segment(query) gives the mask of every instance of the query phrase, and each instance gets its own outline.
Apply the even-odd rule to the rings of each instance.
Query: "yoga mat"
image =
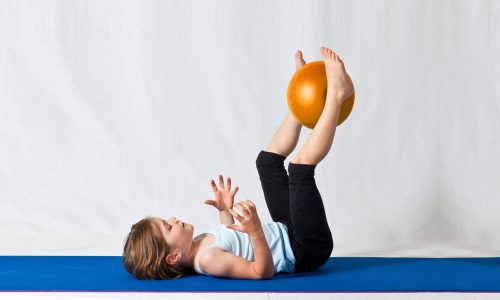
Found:
[[[308,293],[313,292],[500,292],[500,258],[391,258],[369,257],[333,257],[321,268],[311,273],[277,274],[270,280],[258,281],[214,278],[209,276],[194,275],[175,280],[138,280],[126,272],[119,256],[0,256],[0,291],[75,291],[88,292],[97,291],[120,292],[304,292]]]

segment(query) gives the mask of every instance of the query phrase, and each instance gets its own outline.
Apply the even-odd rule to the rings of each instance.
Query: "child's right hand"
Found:
[[[227,180],[227,184],[224,184],[224,180],[222,175],[219,175],[219,187],[218,189],[213,178],[211,181],[211,186],[214,193],[215,199],[205,200],[204,204],[210,205],[216,208],[220,212],[226,211],[233,207],[234,197],[240,188],[237,185],[231,192],[231,180],[228,176]]]
[[[238,213],[232,209],[229,209],[229,211],[234,218],[239,221],[241,225],[232,224],[227,226],[227,227],[238,231],[247,233],[251,236],[255,234],[263,233],[261,222],[257,213],[256,207],[254,203],[249,200],[241,201],[233,205],[242,213]]]

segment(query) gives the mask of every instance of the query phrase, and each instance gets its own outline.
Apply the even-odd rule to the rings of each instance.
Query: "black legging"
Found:
[[[261,150],[256,160],[256,164],[268,209],[274,222],[284,223],[287,228],[292,249],[296,258],[295,271],[300,272],[312,271],[320,267],[329,259],[334,245],[327,221],[323,203],[315,182],[314,173],[316,165],[296,164],[290,162],[288,166],[289,177],[284,166],[285,157],[278,154]]]

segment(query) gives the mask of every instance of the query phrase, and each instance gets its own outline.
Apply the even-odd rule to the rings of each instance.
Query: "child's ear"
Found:
[[[168,264],[173,265],[177,264],[178,260],[179,262],[181,258],[181,253],[177,252],[174,252],[167,255],[166,260]]]

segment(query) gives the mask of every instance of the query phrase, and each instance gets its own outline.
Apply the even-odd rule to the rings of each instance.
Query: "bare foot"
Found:
[[[303,59],[303,55],[301,51],[300,50],[297,50],[296,54],[295,52],[295,60],[296,70],[300,70],[299,69],[306,64],[305,60]],[[287,117],[290,121],[291,122],[297,127],[297,126],[301,128],[302,126],[302,124],[297,120],[295,118],[290,112]]]
[[[331,95],[340,105],[348,98],[351,96],[354,91],[353,83],[351,79],[347,73],[343,62],[335,52],[328,48],[321,47],[321,54],[323,55],[324,59],[326,73],[328,85],[327,95]]]
[[[306,64],[306,62],[304,61],[302,52],[299,49],[295,54],[295,58],[296,70],[300,69],[302,66]]]

